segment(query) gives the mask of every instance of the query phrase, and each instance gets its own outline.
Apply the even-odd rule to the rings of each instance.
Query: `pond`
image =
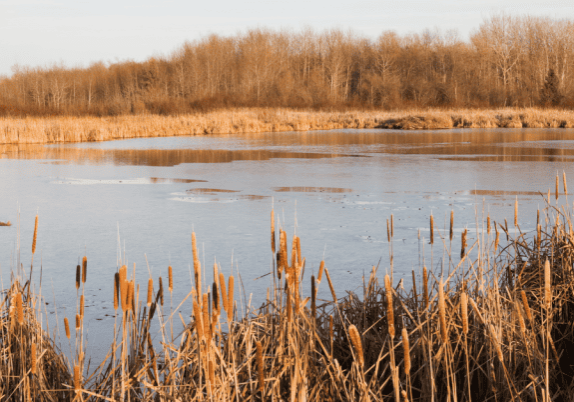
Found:
[[[236,295],[241,289],[243,307],[252,296],[252,305],[260,305],[271,282],[270,215],[273,207],[277,224],[287,231],[290,245],[294,232],[301,238],[306,277],[316,271],[324,258],[340,297],[347,291],[361,292],[362,276],[378,264],[380,276],[389,270],[389,244],[387,240],[387,219],[394,216],[394,283],[403,277],[408,284],[412,269],[419,273],[422,249],[430,266],[429,217],[432,212],[438,230],[447,228],[451,209],[455,216],[453,249],[460,248],[460,233],[468,227],[470,245],[474,240],[473,230],[487,214],[499,222],[507,218],[512,226],[515,199],[519,202],[520,228],[525,231],[535,229],[536,209],[545,205],[539,191],[553,190],[556,173],[574,179],[574,129],[466,129],[441,131],[344,130],[135,139],[109,142],[54,145],[0,145],[0,221],[12,221],[12,227],[0,227],[0,265],[4,284],[9,283],[11,269],[17,266],[17,248],[20,243],[22,267],[29,273],[35,214],[40,217],[34,268],[37,290],[41,268],[41,289],[50,323],[58,322],[62,338],[64,315],[72,321],[76,311],[75,267],[85,254],[88,259],[88,277],[85,290],[89,356],[106,352],[110,342],[114,319],[113,300],[113,277],[119,265],[126,262],[132,272],[135,262],[137,283],[141,285],[140,297],[144,297],[148,277],[167,279],[167,266],[173,266],[175,281],[173,294],[166,302],[175,310],[192,287],[191,231],[197,235],[200,256],[209,284],[215,260],[226,275],[236,274]],[[442,241],[435,239],[433,267],[438,266],[442,251]],[[191,305],[189,300],[179,307],[183,318],[189,320]],[[321,292],[328,299],[328,289],[323,285]]]

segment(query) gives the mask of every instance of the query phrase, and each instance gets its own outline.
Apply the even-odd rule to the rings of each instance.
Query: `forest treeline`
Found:
[[[233,36],[210,35],[184,45],[169,56],[151,58],[143,62],[125,61],[107,65],[100,61],[86,68],[14,66],[11,77],[0,77],[0,115],[83,115],[106,116],[149,113],[169,115],[233,107],[277,107],[323,109],[363,108],[392,110],[423,107],[476,108],[547,106],[574,108],[574,68],[570,69],[574,56],[574,25],[573,21],[543,17],[498,15],[487,18],[464,42],[455,34],[444,34],[427,30],[422,33],[401,36],[393,32],[384,32],[376,39],[369,39],[352,32],[337,30],[318,32],[308,29],[296,33],[263,29],[255,29]]]

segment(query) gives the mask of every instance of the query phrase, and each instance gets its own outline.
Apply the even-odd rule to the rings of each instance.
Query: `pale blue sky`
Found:
[[[68,66],[86,66],[95,61],[111,62],[129,59],[139,61],[154,55],[169,54],[188,40],[192,40],[210,33],[229,35],[254,27],[287,28],[296,31],[306,26],[319,30],[330,28],[350,29],[369,37],[375,37],[384,30],[394,30],[401,34],[437,28],[443,31],[457,29],[461,38],[466,39],[470,31],[478,27],[483,18],[502,11],[511,14],[526,14],[574,19],[574,2],[557,0],[462,0],[458,1],[448,0],[423,1],[419,0],[234,0],[172,1],[148,0],[105,0],[93,1],[71,0],[0,0],[0,75],[10,75],[12,65],[46,66],[61,62]]]

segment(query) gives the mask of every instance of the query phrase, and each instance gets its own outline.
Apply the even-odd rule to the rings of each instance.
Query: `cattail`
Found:
[[[81,295],[80,300],[80,316],[83,317],[84,317],[84,310],[85,300],[84,295]]]
[[[209,313],[209,298],[208,293],[204,293],[203,296],[202,308],[203,318],[204,332],[207,339],[209,342],[211,339],[211,329]]]
[[[441,336],[443,343],[446,343],[448,339],[447,327],[446,322],[445,300],[443,286],[442,281],[439,285],[438,293],[439,299],[438,297],[439,316],[440,324]]]
[[[120,291],[119,278],[119,273],[115,273],[114,276],[114,287],[113,294],[114,310],[117,310],[118,308],[118,295]]]
[[[204,337],[204,328],[203,324],[202,313],[200,308],[199,303],[194,300],[193,303],[193,310],[195,321],[195,325],[198,335],[200,339]]]
[[[280,246],[278,258],[278,278],[281,279],[282,273],[287,267],[288,263],[287,262],[287,237],[286,232],[280,229],[279,234],[280,232]]]
[[[394,338],[395,334],[394,314],[393,301],[393,296],[390,278],[387,273],[384,278],[385,284],[385,288],[387,303],[387,312],[388,332],[392,339]]]
[[[466,292],[463,291],[461,295],[461,305],[462,327],[464,335],[468,334],[468,301]]]
[[[434,219],[432,213],[430,216],[430,243],[431,245],[434,244]]]
[[[322,277],[325,266],[325,262],[323,259],[320,264],[319,270],[317,278],[317,284],[320,284]]]
[[[192,234],[192,245],[194,273],[196,290],[197,290],[198,294],[202,292],[201,281],[201,262],[200,264],[197,248],[196,236],[194,232]]]
[[[35,220],[35,225],[33,238],[32,249],[32,254],[35,254],[37,238],[38,222],[38,215],[36,215]]]
[[[296,240],[297,258],[297,263],[300,268],[302,265],[302,261],[301,246],[301,242],[299,237],[297,235]]]
[[[32,374],[36,374],[37,358],[36,344],[34,343],[32,343],[31,348],[30,364],[31,372]]]
[[[208,365],[208,369],[209,379],[210,389],[212,393],[213,391],[213,386],[215,382],[215,369],[214,364],[212,360],[209,360]]]
[[[532,322],[532,314],[529,306],[528,301],[526,294],[524,290],[521,290],[521,297],[524,310],[526,314],[527,319],[531,322]]]
[[[547,197],[548,204],[550,204],[550,196],[551,192],[549,187]]]
[[[172,266],[168,266],[168,288],[170,292],[170,294],[173,290],[173,279]]]
[[[540,249],[541,243],[541,226],[539,223],[537,226],[537,248]]]
[[[551,310],[552,304],[552,299],[551,280],[550,263],[548,259],[546,259],[544,269],[544,279],[545,299],[545,303],[547,312]]]
[[[451,242],[453,239],[453,234],[454,216],[454,210],[451,210],[450,219],[450,223],[449,238]]]
[[[568,195],[567,186],[566,175],[564,170],[563,172],[563,178],[564,192],[566,196]]]
[[[233,318],[234,300],[234,277],[231,275],[228,280],[228,299],[227,303],[228,307],[227,314],[230,320],[231,319]]]
[[[525,324],[524,319],[521,313],[520,308],[518,303],[516,303],[516,311],[519,323],[519,326],[521,331],[524,337],[526,334],[526,328]]]
[[[219,273],[219,282],[221,298],[221,303],[225,312],[226,310],[226,314],[228,310],[228,298],[226,290],[225,280],[224,275],[223,273]]]
[[[148,309],[152,302],[153,296],[153,279],[149,277],[148,282],[147,303],[148,307]]]
[[[360,335],[355,325],[350,325],[348,329],[350,339],[353,345],[355,354],[357,357],[358,363],[361,368],[364,364],[364,359],[362,343]]]
[[[489,328],[493,338],[494,338],[494,342],[493,342],[495,350],[500,361],[503,362],[503,357],[502,350],[500,346],[500,343],[496,334],[494,328],[492,324],[489,324]]]
[[[462,234],[461,241],[461,252],[460,256],[462,260],[464,258],[467,245],[467,230],[466,227]]]
[[[496,235],[495,240],[495,246],[494,244],[495,251],[498,247],[499,243],[499,232],[496,225],[495,226]]]
[[[415,302],[417,312],[418,314],[418,298],[416,282],[415,272],[416,271],[412,270],[412,283],[413,295]],[[373,265],[373,270],[374,272],[375,268]]]
[[[324,269],[324,270],[328,283],[334,301],[337,302],[338,300],[330,277],[329,272],[327,268]]]
[[[162,278],[160,275],[159,280],[159,289],[160,303],[162,307],[164,304],[163,286]]]
[[[259,390],[263,396],[264,393],[265,387],[265,381],[264,366],[262,346],[260,341],[256,341],[256,356],[258,373],[259,381]]]
[[[390,226],[388,218],[387,220],[387,237],[389,244],[391,240],[390,230]]]
[[[518,225],[518,205],[517,196],[515,200],[514,217],[514,226],[517,227]]]
[[[426,311],[429,307],[429,301],[428,282],[428,275],[426,266],[423,266],[423,296],[425,305],[425,309]]]
[[[67,317],[64,318],[64,323],[66,336],[69,340],[71,336],[70,332],[69,323],[69,322]]]
[[[403,326],[402,333],[402,340],[404,359],[404,370],[407,377],[410,373],[411,366],[410,353],[410,347],[408,333],[407,329]]]
[[[213,282],[212,289],[213,299],[212,308],[214,315],[219,315],[219,305],[220,307],[219,298],[219,294],[218,287],[216,282]]]
[[[81,280],[81,266],[78,264],[76,268],[76,289],[78,290],[80,286]]]
[[[286,292],[286,302],[287,318],[287,322],[290,323],[292,322],[292,304],[290,291],[290,287],[288,286],[287,285]]]
[[[134,300],[134,284],[133,280],[128,282],[127,294],[126,305],[126,310],[131,310],[133,306]]]
[[[314,320],[316,316],[316,291],[315,282],[315,278],[312,274],[311,279],[311,315]]]
[[[87,278],[87,258],[88,257],[84,256],[82,262],[82,283],[85,283]]]
[[[76,314],[75,320],[76,324],[75,326],[76,330],[79,330],[81,326],[81,318],[79,314]]]
[[[394,217],[392,213],[391,215],[391,238],[395,237],[394,236]]]
[[[79,365],[75,365],[74,368],[74,387],[76,392],[78,392],[80,390],[81,386],[81,378],[80,367]]]
[[[490,215],[488,215],[487,218],[487,234],[490,235],[491,231],[491,222]]]
[[[558,172],[556,176],[555,191],[555,195],[556,201],[559,197],[559,179]]]
[[[124,279],[122,282],[121,275],[122,277],[121,272],[120,270],[120,290],[121,306],[123,311],[127,311],[128,287],[129,289],[128,281]]]
[[[275,230],[275,222],[274,211],[272,208],[271,215],[271,249],[273,254],[275,254],[276,250]]]
[[[329,318],[329,331],[330,341],[331,345],[333,343],[334,333],[334,320],[333,315],[330,315]]]
[[[475,302],[472,298],[469,298],[468,300],[475,313],[479,318],[481,322],[485,323],[485,322]]]
[[[16,294],[16,310],[17,320],[19,324],[23,324],[24,320],[23,304],[21,291]]]

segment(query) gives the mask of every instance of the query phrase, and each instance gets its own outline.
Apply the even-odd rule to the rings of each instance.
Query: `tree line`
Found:
[[[86,68],[69,68],[63,65],[44,67],[14,66],[12,76],[0,78],[0,115],[89,115],[104,116],[147,113],[176,114],[235,107],[282,107],[316,109],[335,109],[358,108],[391,110],[424,107],[472,108],[552,106],[569,108],[574,106],[574,52],[574,22],[567,20],[542,17],[498,15],[485,19],[466,42],[454,34],[428,30],[419,34],[399,35],[391,31],[384,32],[376,39],[365,38],[356,33],[337,30],[318,32],[308,28],[298,33],[257,28],[234,36],[210,35],[185,44],[168,56],[150,58],[143,62],[127,61],[109,64],[98,62]]]

